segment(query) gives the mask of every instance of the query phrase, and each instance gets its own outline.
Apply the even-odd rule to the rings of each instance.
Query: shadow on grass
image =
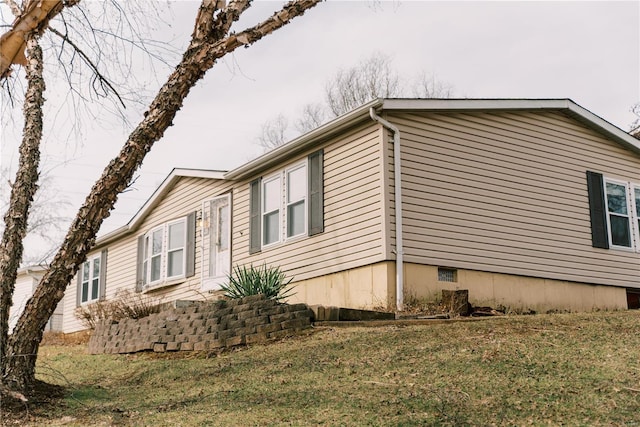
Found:
[[[20,425],[24,424],[33,416],[51,413],[64,406],[64,399],[67,394],[65,387],[36,380],[33,389],[27,394],[28,398],[28,402],[23,402],[16,399],[2,398],[0,414],[0,425],[5,425],[13,424]]]

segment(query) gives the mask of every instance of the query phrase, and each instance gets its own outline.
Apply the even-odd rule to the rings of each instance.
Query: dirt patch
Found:
[[[0,425],[27,425],[31,422],[37,419],[42,420],[42,416],[50,412],[54,408],[59,408],[62,400],[66,396],[66,391],[64,387],[58,385],[54,385],[37,380],[33,389],[27,395],[29,401],[25,402],[4,396],[2,398],[0,409]]]

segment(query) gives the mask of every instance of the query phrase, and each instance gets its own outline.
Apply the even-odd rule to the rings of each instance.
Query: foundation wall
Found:
[[[435,301],[439,299],[442,290],[469,289],[469,303],[478,306],[503,307],[509,310],[544,312],[557,310],[564,311],[582,311],[627,309],[626,289],[621,287],[597,285],[531,277],[459,269],[455,270],[455,282],[438,281],[438,267],[414,264],[405,264],[405,302],[412,298]]]
[[[303,302],[310,305],[320,305],[344,307],[348,308],[367,309],[393,307],[395,299],[395,269],[392,262],[381,262],[301,281],[295,283],[294,295],[288,299],[289,304]]]
[[[442,290],[469,289],[469,303],[478,306],[486,306],[519,312],[582,311],[627,309],[626,289],[621,287],[597,285],[557,280],[460,269],[455,269],[455,282],[438,281],[438,267],[407,263],[404,267],[404,293],[405,305],[413,301],[440,301]],[[292,296],[287,302],[363,309],[384,308],[393,310],[395,306],[395,262],[387,261],[297,282]]]

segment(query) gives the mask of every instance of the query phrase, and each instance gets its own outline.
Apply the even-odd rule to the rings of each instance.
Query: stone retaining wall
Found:
[[[126,319],[118,321],[103,321],[98,324],[89,341],[89,354],[110,353],[131,353],[143,351],[165,352],[170,351],[197,351],[216,350],[246,344],[258,343],[293,335],[311,326],[313,313],[306,304],[280,304],[272,300],[268,300],[260,295],[235,300],[210,302],[194,302],[192,306],[170,309],[139,319]]]

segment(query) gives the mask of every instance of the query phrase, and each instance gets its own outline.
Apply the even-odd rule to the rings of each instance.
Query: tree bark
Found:
[[[0,80],[7,78],[11,73],[11,65],[14,64],[26,65],[26,58],[24,54],[27,38],[31,34],[41,34],[48,25],[50,20],[61,12],[65,7],[69,7],[77,4],[80,0],[29,0],[26,4],[21,14],[17,16],[12,24],[12,28],[3,34],[0,38]]]
[[[43,68],[42,52],[37,40],[37,36],[34,34],[27,38],[27,49],[28,61],[26,67],[26,76],[28,83],[23,110],[24,117],[23,138],[20,148],[19,163],[15,181],[11,190],[9,207],[4,218],[5,226],[0,247],[0,311],[0,358],[6,359],[5,351],[7,347],[8,332],[9,308],[11,304],[16,279],[23,252],[23,240],[27,233],[27,221],[29,210],[38,187],[40,152],[39,148],[42,136],[43,122],[42,115],[43,95],[45,88],[45,83],[42,76]]]
[[[263,22],[242,32],[226,36],[231,26],[250,5],[248,1],[231,2],[225,9],[218,10],[216,1],[203,0],[196,22],[192,39],[181,61],[153,100],[142,121],[131,134],[117,157],[112,160],[94,186],[74,220],[61,247],[25,308],[10,339],[3,365],[3,380],[10,388],[20,391],[27,390],[35,379],[35,362],[44,327],[68,285],[94,244],[96,235],[104,219],[107,218],[117,199],[118,194],[125,189],[147,153],[170,125],[190,90],[214,64],[216,60],[240,47],[248,46],[288,23],[293,18],[302,14],[308,9],[316,5],[321,0],[301,0],[289,2],[278,12]]]

